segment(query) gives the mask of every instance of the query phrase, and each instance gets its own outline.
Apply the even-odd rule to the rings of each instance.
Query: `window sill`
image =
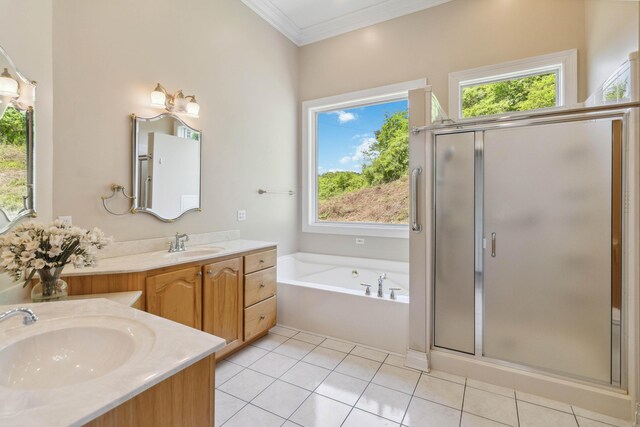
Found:
[[[409,229],[408,225],[390,225],[368,224],[332,223],[308,223],[303,225],[303,232],[308,233],[328,234],[339,235],[354,236],[375,237],[409,239]]]

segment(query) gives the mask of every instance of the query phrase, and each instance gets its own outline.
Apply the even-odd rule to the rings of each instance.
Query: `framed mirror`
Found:
[[[0,46],[0,233],[6,232],[23,217],[36,217],[34,172],[35,166],[35,146],[34,119],[35,91],[36,83],[25,78],[17,69],[5,51]]]
[[[148,213],[163,221],[172,222],[191,211],[201,211],[201,154],[202,132],[189,126],[178,117],[169,113],[150,118],[143,118],[132,115],[133,135],[133,169],[134,211]]]

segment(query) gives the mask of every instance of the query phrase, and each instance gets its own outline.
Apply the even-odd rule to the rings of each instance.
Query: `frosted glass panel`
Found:
[[[474,353],[474,169],[474,132],[446,135],[439,135],[436,140],[436,172],[435,289],[435,321],[434,342],[436,346],[470,353]]]
[[[485,214],[484,231],[487,243],[484,255],[484,352],[486,356],[604,382],[611,381],[611,163],[611,120],[601,120],[490,131],[485,132]],[[491,233],[495,233],[495,257],[492,256]]]

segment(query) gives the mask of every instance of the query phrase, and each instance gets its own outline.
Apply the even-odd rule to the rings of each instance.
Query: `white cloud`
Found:
[[[342,124],[353,121],[357,119],[357,115],[353,113],[344,111],[345,110],[340,110],[338,111],[332,112],[338,116],[338,121]]]
[[[363,160],[366,154],[374,143],[378,141],[372,137],[361,138],[361,143],[356,149],[355,153],[353,154],[351,158],[353,162],[359,162]]]
[[[346,164],[350,162],[351,162],[352,157],[350,156],[345,156],[340,159],[340,163],[342,164]]]

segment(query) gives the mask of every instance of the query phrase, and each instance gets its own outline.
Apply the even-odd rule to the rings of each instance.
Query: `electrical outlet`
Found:
[[[246,219],[246,211],[244,210],[238,210],[237,213],[237,221],[245,221]]]
[[[58,216],[57,219],[58,220],[64,224],[68,226],[72,226],[72,216]]]
[[[359,245],[364,245],[365,243],[365,239],[363,238],[356,238],[355,241],[356,244]]]

